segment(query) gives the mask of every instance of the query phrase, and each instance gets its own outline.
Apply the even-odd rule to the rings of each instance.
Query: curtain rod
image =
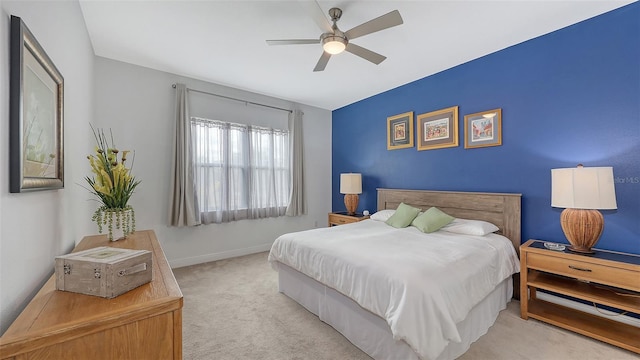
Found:
[[[291,113],[293,112],[292,110],[273,106],[254,102],[248,101],[241,99],[231,97],[217,94],[203,91],[190,88],[187,88],[188,91],[191,91],[209,95],[237,101],[242,102],[246,104],[250,104],[269,108],[284,111]],[[172,88],[176,89],[176,84],[172,84]]]

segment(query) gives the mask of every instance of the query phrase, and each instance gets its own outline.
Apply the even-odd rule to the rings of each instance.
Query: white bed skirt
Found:
[[[419,358],[406,342],[394,340],[390,328],[384,319],[362,308],[353,300],[284,264],[278,262],[279,284],[279,291],[296,301],[342,334],[351,342],[370,356],[377,360],[390,359],[414,360]],[[462,339],[461,343],[450,343],[436,360],[454,359],[465,353],[469,348],[471,344],[485,334],[495,321],[500,311],[505,309],[513,294],[513,288],[511,276],[499,285],[483,300],[472,309],[467,317],[456,325]]]

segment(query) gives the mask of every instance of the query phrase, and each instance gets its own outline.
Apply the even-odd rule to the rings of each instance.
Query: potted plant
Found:
[[[114,145],[113,136],[110,131],[110,143],[102,130],[97,131],[92,128],[96,142],[95,154],[87,156],[90,163],[93,176],[84,177],[90,186],[89,191],[93,193],[101,204],[93,214],[92,221],[97,222],[98,230],[102,234],[103,226],[107,226],[109,240],[113,241],[126,237],[135,231],[135,213],[133,207],[127,203],[140,181],[130,174],[133,163],[130,168],[126,166],[128,151],[120,151]]]

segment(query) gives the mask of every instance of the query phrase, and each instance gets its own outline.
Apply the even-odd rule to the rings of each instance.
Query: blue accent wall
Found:
[[[522,241],[533,238],[566,243],[559,221],[561,210],[550,206],[551,180],[550,169],[572,167],[580,163],[589,166],[613,166],[618,210],[604,210],[605,228],[597,248],[640,254],[640,3],[636,3],[525,42],[335,110],[332,115],[332,161],[333,211],[344,210],[343,195],[339,194],[339,174],[345,172],[363,173],[363,189],[358,210],[376,210],[376,187],[393,188],[522,193]],[[387,117],[411,111],[416,115],[458,105],[459,147],[420,151],[416,147],[389,151],[386,147],[386,127]],[[496,108],[502,108],[503,146],[464,149],[464,115]]]

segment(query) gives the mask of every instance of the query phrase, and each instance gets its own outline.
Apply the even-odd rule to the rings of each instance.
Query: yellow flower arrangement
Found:
[[[102,233],[103,225],[108,225],[108,238],[113,241],[113,225],[118,229],[122,229],[125,237],[135,231],[135,212],[128,202],[140,181],[131,175],[131,168],[126,167],[127,156],[131,151],[119,151],[114,145],[112,133],[110,143],[101,129],[96,130],[92,128],[96,142],[95,155],[87,156],[94,176],[85,178],[91,188],[90,190],[98,199],[101,205],[93,214],[92,220],[97,223],[99,232]]]

